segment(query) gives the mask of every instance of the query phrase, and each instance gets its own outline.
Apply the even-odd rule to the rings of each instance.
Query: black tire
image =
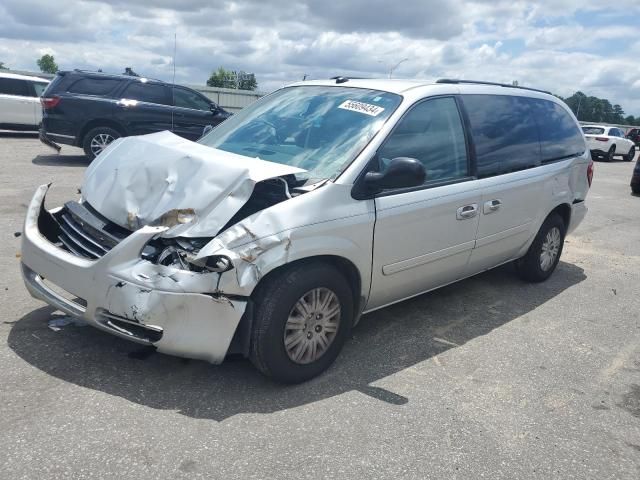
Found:
[[[265,280],[265,284],[260,286],[254,298],[255,305],[250,356],[250,360],[258,370],[267,376],[284,383],[299,383],[317,376],[329,367],[337,357],[349,335],[353,320],[353,298],[351,288],[344,276],[334,267],[328,264],[319,262],[297,264]],[[327,289],[334,293],[339,302],[340,312],[335,318],[339,318],[336,331],[331,341],[319,358],[304,364],[295,362],[290,356],[285,345],[285,328],[297,302],[314,289]],[[307,338],[316,334],[309,324],[309,333],[302,329],[300,333]],[[304,339],[298,343],[306,342]]]
[[[634,159],[635,155],[635,146],[632,146],[630,150],[627,155],[624,156],[624,160],[628,162],[630,162]]]
[[[519,276],[524,280],[530,282],[542,282],[549,278],[555,269],[561,256],[566,232],[566,226],[562,218],[557,213],[553,213],[545,220],[526,254],[521,258],[515,262],[516,270]],[[547,236],[556,228],[559,234],[559,245],[554,259],[547,268],[543,268],[542,264],[543,246],[548,239]]]
[[[615,150],[616,150],[615,145],[610,148],[605,157],[604,157],[607,162],[611,162],[614,160]]]
[[[96,146],[101,143],[105,146],[112,141],[121,137],[121,134],[116,130],[110,127],[105,126],[101,126],[92,129],[84,136],[83,143],[83,148],[86,156],[91,161],[102,151]]]

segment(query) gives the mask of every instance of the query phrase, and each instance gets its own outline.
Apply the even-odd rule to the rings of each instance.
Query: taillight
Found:
[[[61,100],[62,99],[58,96],[55,96],[51,97],[41,97],[40,101],[43,107],[43,108],[48,109],[53,108],[57,106]]]
[[[594,164],[593,160],[590,160],[587,171],[587,178],[589,186],[590,187],[591,187],[594,171]]]
[[[595,137],[595,140],[605,142],[609,141],[609,138],[605,137]]]

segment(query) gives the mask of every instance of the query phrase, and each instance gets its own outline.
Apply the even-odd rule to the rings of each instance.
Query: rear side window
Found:
[[[33,96],[31,89],[27,81],[25,80],[10,78],[0,78],[0,94],[20,96]]]
[[[533,103],[536,107],[536,118],[538,125],[540,136],[541,159],[543,163],[581,154],[585,151],[585,145],[584,138],[576,123],[566,110],[560,105],[551,101],[540,99],[527,98],[526,101]]]
[[[535,119],[535,106],[524,97],[496,95],[464,95],[462,98],[468,114],[476,152],[478,177],[482,178],[530,168],[540,165],[541,160],[538,130]]]
[[[451,181],[469,176],[465,136],[455,99],[448,97],[444,97],[421,102],[412,108],[400,121],[378,152],[378,157],[383,171],[392,159],[398,157],[406,157],[415,158],[423,164],[427,173],[426,182],[436,182]]]
[[[604,134],[604,128],[596,127],[582,127],[583,132],[584,134],[595,135],[599,135]]]
[[[36,97],[41,97],[46,89],[48,85],[48,83],[44,82],[32,82],[32,85],[34,89]]]
[[[125,90],[123,94],[124,98],[138,101],[159,104],[168,105],[170,104],[166,89],[164,85],[156,84],[151,84],[139,82],[132,82]]]
[[[115,79],[82,78],[69,86],[67,90],[70,93],[100,96],[106,95],[113,91],[120,81]]]

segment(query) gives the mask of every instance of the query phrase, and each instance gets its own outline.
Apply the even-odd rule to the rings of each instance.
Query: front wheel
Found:
[[[262,373],[278,381],[286,383],[299,383],[317,376],[329,367],[337,357],[350,332],[353,319],[353,298],[351,288],[343,275],[333,266],[322,263],[302,263],[293,266],[267,279],[254,298],[255,308],[250,360]]]
[[[549,278],[555,269],[558,263],[562,252],[566,230],[566,227],[563,220],[559,215],[554,213],[545,220],[526,254],[521,258],[515,262],[516,269],[519,275],[523,280],[531,282],[541,282]]]
[[[630,162],[634,159],[635,155],[635,146],[632,146],[629,151],[627,155],[624,156],[625,161]]]
[[[97,155],[98,155],[112,142],[121,136],[120,133],[112,128],[104,126],[91,129],[85,136],[83,142],[83,148],[86,155],[91,162]]]

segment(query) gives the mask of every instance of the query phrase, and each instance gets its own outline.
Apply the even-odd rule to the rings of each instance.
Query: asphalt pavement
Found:
[[[509,265],[363,317],[334,366],[325,374],[300,386],[282,386],[265,379],[244,359],[233,358],[218,366],[148,352],[136,345],[88,327],[67,325],[54,332],[47,323],[61,314],[27,295],[19,274],[20,246],[13,233],[20,230],[27,205],[37,185],[53,182],[47,201],[49,208],[76,197],[87,162],[80,150],[65,147],[58,156],[32,136],[0,134],[0,297],[0,479],[152,478],[263,479],[349,478],[640,479],[640,198],[630,194],[631,162],[597,163],[585,221],[567,241],[557,272],[544,284],[531,285],[519,281]]]

